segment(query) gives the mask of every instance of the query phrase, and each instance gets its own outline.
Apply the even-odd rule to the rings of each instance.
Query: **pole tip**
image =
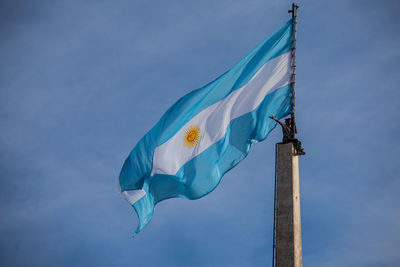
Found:
[[[298,9],[300,7],[298,5],[293,2],[292,5],[292,9],[287,11],[289,12],[287,13],[291,13],[295,11],[295,9]]]

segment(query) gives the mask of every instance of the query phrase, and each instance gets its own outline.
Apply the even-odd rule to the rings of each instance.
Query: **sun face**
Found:
[[[194,147],[199,143],[200,139],[200,129],[199,127],[195,125],[196,126],[192,126],[187,129],[184,135],[184,139],[183,142],[185,146],[190,148]]]

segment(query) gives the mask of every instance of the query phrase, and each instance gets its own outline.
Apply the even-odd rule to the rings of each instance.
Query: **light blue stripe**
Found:
[[[292,20],[290,20],[272,35],[262,42],[237,63],[233,68],[209,84],[186,95],[179,100],[172,106],[168,110],[162,117],[158,123],[143,137],[134,148],[125,162],[121,171],[119,179],[122,191],[142,188],[144,182],[149,176],[151,172],[154,149],[168,140],[184,125],[192,118],[204,109],[226,97],[233,91],[238,89],[247,84],[258,70],[270,60],[279,56],[291,50],[293,41],[292,36]]]
[[[146,180],[144,188],[147,193],[144,197],[133,205],[137,213],[139,219],[139,223],[135,233],[139,233],[150,220],[153,214],[155,204],[166,199],[176,197],[182,197],[190,199],[195,199],[200,198],[211,192],[219,183],[223,175],[247,156],[253,142],[258,142],[264,140],[276,125],[276,122],[268,118],[272,115],[278,118],[284,117],[292,112],[292,90],[290,85],[277,90],[266,96],[260,105],[253,111],[231,121],[224,137],[187,163],[178,171],[176,175],[163,175],[157,174]]]

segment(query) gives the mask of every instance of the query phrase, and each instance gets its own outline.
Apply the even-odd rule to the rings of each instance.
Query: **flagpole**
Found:
[[[291,64],[292,70],[291,82],[292,86],[292,95],[293,93],[292,100],[292,104],[291,125],[291,131],[293,135],[293,139],[295,136],[295,88],[296,82],[295,84],[296,72],[296,51],[297,31],[297,9],[300,7],[293,2],[292,5],[292,9],[287,12],[292,14],[293,24],[292,30],[293,32],[293,38],[294,36],[292,51],[291,49],[292,60]]]
[[[296,52],[297,30],[297,9],[300,7],[294,3],[292,3],[292,9],[287,12],[292,13],[293,25],[292,29],[293,37],[293,44],[291,52],[292,60],[291,64],[292,72],[291,78],[292,90],[292,103],[291,126],[291,131],[294,139],[295,135],[295,89],[296,67]],[[272,267],[280,267],[276,266],[277,250],[276,236],[277,218],[277,193],[278,187],[277,189],[278,171],[278,152],[279,148],[277,143],[276,147],[275,164],[275,177],[274,200],[274,210],[273,233],[273,242],[272,263]],[[302,260],[300,260],[300,266],[302,266]]]

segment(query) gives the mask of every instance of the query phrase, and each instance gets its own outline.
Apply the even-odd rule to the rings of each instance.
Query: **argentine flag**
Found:
[[[293,21],[292,19],[257,46],[228,71],[212,82],[199,89],[193,91],[184,96],[171,106],[153,128],[137,143],[124,163],[119,178],[119,186],[120,194],[134,207],[140,221],[134,234],[139,233],[151,220],[156,203],[169,198],[182,197],[189,199],[198,199],[210,193],[219,183],[223,175],[247,156],[252,143],[264,140],[277,123],[268,118],[272,115],[279,119],[292,112],[292,89],[291,80],[292,68]]]

